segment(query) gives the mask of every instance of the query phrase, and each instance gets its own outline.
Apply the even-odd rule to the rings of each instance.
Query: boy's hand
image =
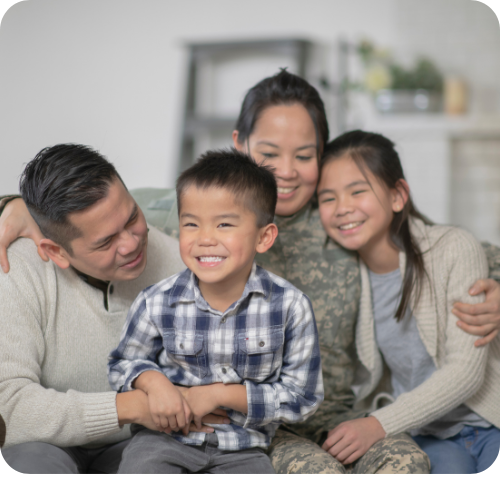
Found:
[[[150,413],[153,420],[158,429],[163,432],[167,432],[167,430],[177,431],[181,429],[187,434],[192,417],[191,409],[188,404],[179,391],[163,374],[155,371],[145,371],[134,382],[134,387],[142,390],[147,394]]]
[[[340,424],[328,433],[328,437],[322,447],[326,451],[334,457],[340,462],[345,465],[349,464],[353,462],[364,455],[372,445],[385,437],[385,432],[378,420],[372,416],[351,420]]]
[[[183,387],[183,395],[189,406],[192,412],[193,420],[197,430],[200,431],[202,427],[202,423],[203,417],[208,414],[217,412],[220,405],[217,399],[217,390],[218,386],[224,386],[220,383],[216,383],[204,386],[195,386],[187,389]]]

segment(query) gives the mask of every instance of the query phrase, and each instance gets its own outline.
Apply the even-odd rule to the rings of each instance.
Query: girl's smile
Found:
[[[319,210],[322,223],[329,236],[342,246],[348,249],[358,251],[361,257],[374,272],[388,272],[397,268],[399,263],[398,250],[390,238],[390,226],[393,219],[394,211],[399,211],[403,205],[399,191],[395,189],[389,189],[366,167],[363,172],[349,155],[344,155],[339,158],[333,158],[324,165],[318,188]]]

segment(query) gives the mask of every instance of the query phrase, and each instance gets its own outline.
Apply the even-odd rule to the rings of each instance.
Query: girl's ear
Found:
[[[392,189],[392,210],[397,213],[402,211],[408,200],[410,191],[408,183],[403,179],[399,179],[396,183],[395,188]]]
[[[278,234],[278,230],[277,226],[273,223],[272,223],[260,229],[260,237],[256,249],[257,253],[263,253],[270,249],[274,243],[275,240]]]

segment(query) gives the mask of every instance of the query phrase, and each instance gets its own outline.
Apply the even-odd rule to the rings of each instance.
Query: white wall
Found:
[[[487,6],[467,0],[244,0],[185,0],[176,2],[161,0],[32,0],[16,4],[3,18],[0,31],[0,195],[17,191],[18,177],[23,167],[42,147],[61,142],[81,142],[97,148],[118,167],[129,187],[153,186],[164,187],[174,185],[185,84],[186,54],[182,42],[291,36],[308,38],[329,48],[342,35],[354,40],[361,36],[369,37],[381,45],[395,47],[404,58],[421,51],[441,62],[453,61],[452,71],[467,75],[478,89],[494,89],[489,108],[498,111],[498,92],[500,77],[499,38],[498,22]],[[332,73],[333,60],[327,49],[325,61]],[[463,52],[465,46],[467,54],[449,58],[456,51]],[[467,70],[473,66],[474,75]]]

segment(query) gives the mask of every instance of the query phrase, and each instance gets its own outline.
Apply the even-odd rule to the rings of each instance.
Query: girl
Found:
[[[290,281],[310,297],[315,312],[320,339],[326,399],[316,414],[303,425],[277,435],[270,452],[276,472],[319,472],[338,473],[345,472],[344,466],[317,445],[338,423],[366,414],[352,409],[355,399],[351,388],[356,360],[353,347],[355,324],[360,292],[359,270],[356,255],[340,247],[326,236],[320,222],[315,193],[318,176],[318,163],[328,139],[328,127],[323,103],[316,90],[304,80],[284,70],[258,83],[246,94],[233,137],[235,147],[274,167],[279,189],[275,221],[280,231],[274,246],[257,261],[260,265]],[[356,464],[355,472],[424,472],[428,470],[427,459],[409,438],[398,436],[382,440]],[[176,235],[178,221],[174,192],[169,190],[141,189],[132,193],[149,223],[164,229],[168,234]],[[490,300],[477,318],[465,317],[473,328],[483,324],[482,334],[493,332],[500,326],[500,317],[489,312],[499,304],[498,285],[492,280],[479,284],[479,290],[486,284],[490,289]],[[21,214],[19,225],[11,221],[10,225],[20,227],[5,239],[5,244],[21,231],[29,232]],[[19,213],[24,213],[17,200],[9,203]],[[0,224],[0,262],[2,258],[2,228]],[[35,227],[30,231],[38,238]]]
[[[322,223],[329,236],[344,248],[357,251],[360,257],[362,289],[356,336],[356,347],[361,366],[357,369],[356,392],[360,406],[377,396],[383,377],[384,361],[390,370],[391,404],[371,412],[370,416],[341,424],[330,432],[322,447],[341,461],[358,459],[379,439],[404,431],[411,431],[415,440],[430,457],[432,473],[476,473],[487,469],[498,455],[500,444],[500,350],[500,339],[496,338],[487,348],[475,349],[472,338],[459,329],[450,313],[453,303],[457,300],[477,303],[480,297],[468,298],[467,290],[476,280],[487,277],[487,262],[481,246],[470,234],[458,228],[434,225],[416,210],[393,143],[381,135],[357,130],[345,134],[332,141],[326,148],[318,190],[319,208]]]

